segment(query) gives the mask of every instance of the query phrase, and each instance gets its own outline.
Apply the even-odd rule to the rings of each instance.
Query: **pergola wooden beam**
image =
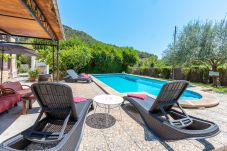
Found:
[[[43,14],[34,0],[20,0],[21,2],[24,6],[30,13],[33,17],[39,24],[48,34],[51,38],[53,40],[57,39],[56,38],[56,36],[54,32],[53,31],[53,30],[47,21],[47,20]]]
[[[64,33],[60,18],[58,7],[57,0],[0,0],[0,34],[7,34],[13,36],[26,37],[33,38],[37,38],[53,40],[63,40],[64,38]]]
[[[3,43],[15,44],[19,44],[30,45],[43,46],[57,46],[57,44],[54,40],[52,44],[39,43],[27,42],[12,42],[4,41],[0,41],[0,44]]]
[[[0,28],[0,31],[5,32],[0,34],[2,35],[10,35],[10,33]]]

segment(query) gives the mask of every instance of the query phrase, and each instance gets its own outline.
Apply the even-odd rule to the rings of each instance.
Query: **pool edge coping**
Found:
[[[203,92],[205,91],[195,89],[196,86],[192,87],[187,89],[193,92],[199,93],[202,97],[199,101],[197,100],[189,100],[179,101],[180,105],[185,108],[207,108],[217,106],[219,103],[219,99],[213,95],[207,92]],[[121,96],[122,97],[127,95],[127,93],[121,93],[117,91],[101,81],[96,78],[92,75],[93,80],[97,86],[99,86],[105,93],[114,95]],[[168,80],[164,80],[151,77],[147,76],[136,75],[132,74],[122,73],[106,73],[109,74],[125,74],[134,76],[141,77],[145,78],[158,80],[168,82]],[[146,92],[141,92],[155,99],[157,97]],[[104,74],[93,74],[96,75],[106,75]],[[137,92],[129,92],[132,93],[139,93]]]

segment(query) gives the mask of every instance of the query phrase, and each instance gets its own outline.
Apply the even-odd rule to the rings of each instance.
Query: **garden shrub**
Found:
[[[181,70],[184,76],[184,79],[188,80],[189,78],[190,68],[182,68]]]
[[[171,68],[169,67],[162,67],[164,68],[160,68],[160,72],[162,72],[160,74],[161,78],[169,79],[171,74]]]
[[[160,78],[161,76],[161,68],[154,68],[154,73],[155,77]]]
[[[21,67],[19,69],[18,67],[18,72],[21,73],[27,73],[29,70],[29,68]]]
[[[134,73],[133,72],[133,67],[128,67],[126,72],[130,74]]]
[[[203,66],[191,66],[190,68],[188,67],[182,68],[181,70],[184,76],[184,79],[189,81],[196,82],[208,83],[209,81],[209,69],[207,67]]]
[[[142,75],[147,75],[146,69],[147,68],[143,66],[139,68],[141,76]]]
[[[219,79],[222,86],[227,86],[227,64],[226,64],[222,66],[221,65],[218,69],[219,74],[220,72],[220,76]]]
[[[193,67],[178,68],[181,72],[174,73],[177,74],[183,74],[183,77],[182,76],[178,76],[183,78],[179,79],[177,80],[187,80],[192,82],[211,83],[212,83],[212,78],[209,77],[209,68],[208,68],[205,66],[191,66]],[[132,74],[144,75],[152,77],[168,79],[172,78],[171,77],[172,68],[168,67],[156,68],[144,68],[146,67],[135,68],[131,67],[133,68],[130,68]],[[218,70],[220,73],[220,82],[222,86],[227,86],[227,66],[223,67],[219,67]],[[178,75],[174,75],[176,76]]]
[[[144,75],[154,77],[154,68],[145,68],[143,72],[144,72]]]

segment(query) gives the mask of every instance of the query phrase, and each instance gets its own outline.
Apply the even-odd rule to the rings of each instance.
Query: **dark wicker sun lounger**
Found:
[[[82,137],[83,127],[85,121],[86,115],[91,105],[92,100],[89,100],[75,104],[73,101],[73,97],[71,88],[67,85],[54,83],[38,83],[32,85],[32,90],[36,97],[41,107],[40,113],[34,125],[28,129],[17,135],[3,142],[0,147],[0,151],[6,151],[29,150],[37,150],[60,151],[73,151],[78,150],[79,145]]]
[[[156,135],[165,140],[175,140],[191,138],[203,138],[215,136],[219,131],[219,127],[215,123],[187,115],[185,111],[181,107],[178,102],[179,98],[186,88],[188,84],[186,81],[174,81],[176,82],[171,82],[164,85],[156,99],[154,99],[148,96],[143,100],[136,98],[125,96],[124,99],[128,101],[135,106],[138,111],[146,124]],[[177,105],[179,108],[179,110],[172,109],[173,105]]]
[[[73,82],[84,81],[89,83],[92,82],[92,78],[90,77],[85,77],[76,73],[73,69],[69,69],[68,71],[67,69],[67,73],[68,75],[63,79],[67,82]]]

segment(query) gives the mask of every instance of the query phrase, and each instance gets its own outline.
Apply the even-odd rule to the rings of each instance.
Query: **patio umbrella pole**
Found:
[[[57,61],[57,82],[59,82],[59,41],[57,41],[57,59],[56,57]]]

